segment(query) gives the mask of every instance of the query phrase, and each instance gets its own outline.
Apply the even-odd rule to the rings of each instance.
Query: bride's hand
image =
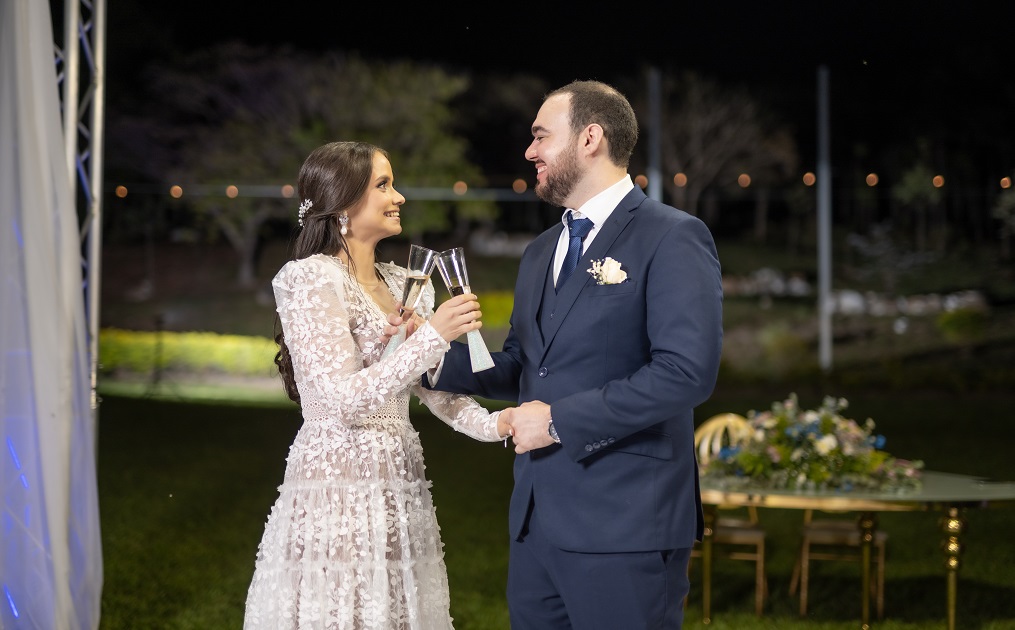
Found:
[[[425,321],[411,310],[407,310],[400,316],[397,311],[401,306],[400,301],[396,306],[395,312],[388,314],[387,323],[383,328],[380,340],[381,344],[387,344],[391,338],[399,333],[399,327],[404,323],[406,326],[406,339]]]
[[[473,330],[477,330],[482,327],[480,306],[476,295],[472,293],[467,293],[452,298],[442,303],[431,318],[429,322],[446,341],[451,341]]]

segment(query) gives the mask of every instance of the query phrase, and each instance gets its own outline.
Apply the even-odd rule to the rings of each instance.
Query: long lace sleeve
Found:
[[[416,384],[412,392],[439,418],[454,429],[477,440],[487,442],[495,442],[504,439],[498,434],[497,421],[500,411],[491,412],[469,396],[426,389]]]
[[[446,351],[449,345],[429,324],[422,326],[390,356],[367,367],[353,334],[359,320],[350,312],[338,268],[316,257],[286,263],[272,281],[278,311],[305,412],[308,404],[321,405],[328,414],[345,424],[357,424],[411,384]]]

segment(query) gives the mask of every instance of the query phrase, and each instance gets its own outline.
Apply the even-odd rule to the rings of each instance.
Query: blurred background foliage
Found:
[[[102,374],[182,373],[251,374],[273,350],[262,343],[273,331],[274,307],[269,280],[288,257],[298,203],[292,187],[304,156],[320,144],[337,139],[366,140],[388,150],[399,189],[407,193],[402,235],[381,242],[377,259],[404,262],[408,243],[466,248],[473,288],[482,297],[487,344],[497,350],[506,334],[518,257],[528,240],[559,220],[559,213],[531,195],[531,167],[523,158],[532,117],[549,84],[535,75],[473,72],[413,61],[371,61],[347,52],[307,53],[288,48],[223,43],[151,67],[134,93],[109,104],[102,292]],[[660,76],[659,149],[663,173],[662,199],[702,218],[716,237],[726,288],[722,382],[848,382],[890,387],[993,388],[1010,380],[1015,329],[1015,274],[1010,249],[1015,201],[1010,188],[985,183],[985,160],[1015,152],[1015,138],[993,140],[996,155],[956,144],[954,131],[896,136],[888,150],[875,154],[862,141],[845,138],[833,171],[833,289],[881,306],[964,291],[983,296],[976,308],[905,314],[837,312],[833,323],[834,371],[827,375],[817,367],[816,228],[815,189],[800,149],[813,141],[810,120],[805,125],[785,112],[792,93],[770,93],[684,71]],[[643,131],[630,171],[644,187],[652,119],[645,74],[632,72],[613,83],[631,97]],[[803,292],[743,291],[762,276],[803,285]],[[176,333],[255,336],[253,355],[213,336],[175,338]],[[154,338],[125,331],[161,333],[161,356],[153,361]],[[166,193],[174,183],[183,188],[179,198]],[[451,192],[457,182],[466,185],[466,195]],[[209,357],[237,354],[237,358],[212,362]]]
[[[388,151],[399,187],[450,187],[460,179],[480,188],[486,184],[480,169],[467,158],[468,141],[454,129],[455,117],[450,104],[468,87],[468,79],[435,66],[411,63],[370,63],[350,54],[307,55],[284,48],[272,49],[228,43],[193,54],[175,65],[157,67],[148,78],[146,107],[125,111],[112,108],[109,129],[109,172],[129,181],[148,181],[160,194],[179,184],[186,198],[187,221],[207,240],[223,239],[236,251],[238,284],[253,286],[256,251],[268,220],[294,221],[299,201],[283,195],[282,186],[294,183],[302,161],[317,146],[336,139],[353,139],[372,143]],[[453,216],[465,221],[490,221],[497,215],[492,201],[481,200],[415,201],[403,218],[403,237],[414,241],[427,231],[448,231]],[[234,198],[227,194],[229,184],[237,187]],[[177,214],[174,228],[185,227]]]
[[[270,376],[277,347],[273,340],[267,337],[246,336],[201,332],[134,331],[109,328],[100,331],[99,348],[101,370],[105,374],[124,372],[146,374],[153,371],[181,371],[196,374],[219,373],[240,376]]]
[[[274,360],[278,347],[272,338],[265,335],[240,335],[209,332],[178,332],[162,330],[148,331],[102,328],[99,337],[99,369],[102,376],[134,378],[147,375],[181,373],[199,377],[214,374],[257,377],[274,376],[275,371]],[[507,327],[514,299],[510,292],[501,291],[480,294],[484,326],[502,329]]]

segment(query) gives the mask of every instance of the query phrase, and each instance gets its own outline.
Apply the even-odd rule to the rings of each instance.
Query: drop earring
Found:
[[[344,237],[348,232],[348,227],[349,219],[348,215],[346,211],[342,211],[339,216],[340,230],[340,234]]]

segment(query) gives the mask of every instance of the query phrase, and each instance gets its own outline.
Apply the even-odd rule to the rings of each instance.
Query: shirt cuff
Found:
[[[442,369],[444,360],[444,356],[442,355],[436,367],[430,369],[426,372],[427,376],[430,387],[435,387],[439,379]]]

